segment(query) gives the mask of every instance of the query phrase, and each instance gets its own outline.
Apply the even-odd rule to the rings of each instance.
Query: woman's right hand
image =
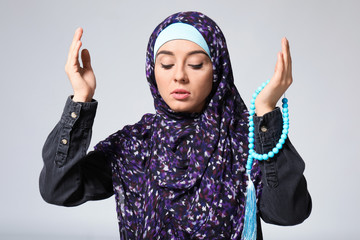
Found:
[[[87,49],[82,49],[81,56],[82,62],[83,67],[80,66],[79,59],[79,50],[82,44],[81,39],[80,41],[83,31],[84,30],[80,27],[76,29],[69,51],[68,58],[65,67],[65,71],[67,75],[70,80],[74,92],[73,101],[78,102],[90,102],[92,99],[95,91],[96,85],[96,80],[91,64],[90,55]]]

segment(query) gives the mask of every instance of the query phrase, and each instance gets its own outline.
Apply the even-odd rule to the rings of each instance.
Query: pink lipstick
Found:
[[[190,96],[190,92],[187,91],[183,89],[176,89],[170,93],[172,94],[171,95],[177,100],[182,100],[188,98]]]

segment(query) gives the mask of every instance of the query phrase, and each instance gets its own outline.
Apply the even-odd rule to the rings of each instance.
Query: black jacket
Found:
[[[90,200],[98,200],[107,198],[113,195],[111,169],[102,152],[94,151],[86,153],[91,139],[92,127],[96,112],[97,102],[81,103],[73,102],[69,96],[66,103],[61,119],[49,135],[44,145],[42,154],[44,165],[40,175],[40,192],[44,200],[48,203],[65,206],[75,206]],[[261,161],[260,165],[262,173],[263,188],[258,207],[260,216],[265,222],[280,225],[294,225],[303,222],[310,214],[312,205],[310,196],[307,189],[307,184],[303,174],[305,166],[304,162],[291,143],[288,138],[281,150],[275,157],[268,161]],[[275,145],[280,137],[282,130],[282,117],[280,109],[277,108],[261,117],[254,117],[255,129],[255,144],[257,153],[264,153],[270,151]],[[260,220],[258,218],[258,239],[262,239]]]

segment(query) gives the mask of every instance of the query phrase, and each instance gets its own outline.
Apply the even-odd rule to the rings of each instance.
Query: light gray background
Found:
[[[1,150],[0,181],[1,186],[0,223],[0,239],[119,239],[114,198],[85,204],[74,208],[59,207],[47,204],[41,199],[38,188],[38,177],[42,167],[41,150],[46,137],[59,119],[66,99],[73,92],[63,68],[75,28],[84,27],[83,47],[89,48],[98,85],[95,97],[99,102],[91,146],[127,124],[136,123],[145,112],[153,112],[153,102],[145,77],[145,52],[148,39],[155,26],[170,14],[185,10],[196,10],[205,13],[217,22],[226,36],[237,86],[244,100],[248,102],[254,90],[264,81],[272,76],[281,38],[285,36],[289,39],[293,61],[293,72],[294,82],[287,94],[290,103],[291,121],[290,137],[293,143],[306,162],[305,174],[313,201],[312,215],[303,224],[291,227],[282,227],[264,224],[263,229],[265,239],[356,239],[359,210],[359,127],[359,58],[360,54],[359,1],[288,1],[184,1],[106,1],[72,0],[52,1],[0,0],[0,43],[1,103],[0,146]]]

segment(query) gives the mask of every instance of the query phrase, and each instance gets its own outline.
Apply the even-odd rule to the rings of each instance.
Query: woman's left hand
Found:
[[[291,59],[288,40],[284,37],[282,40],[282,49],[277,55],[277,60],[275,68],[275,72],[269,83],[266,86],[259,94],[256,99],[255,104],[256,112],[257,116],[261,116],[268,112],[272,111],[276,106],[277,103],[280,98],[290,86],[293,80],[292,75]]]

